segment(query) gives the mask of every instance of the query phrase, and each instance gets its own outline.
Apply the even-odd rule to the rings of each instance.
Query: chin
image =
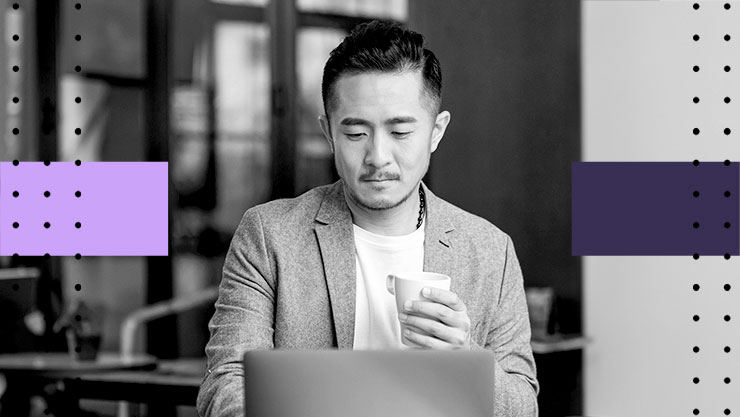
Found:
[[[352,195],[354,201],[361,207],[371,210],[386,210],[394,208],[402,204],[407,199],[402,196],[396,196],[397,193],[393,193],[388,190],[379,190],[373,189],[370,191],[366,191],[363,193]]]

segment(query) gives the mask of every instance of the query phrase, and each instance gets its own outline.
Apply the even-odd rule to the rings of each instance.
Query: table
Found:
[[[74,378],[81,375],[85,375],[127,370],[154,370],[157,366],[156,358],[146,355],[131,355],[125,357],[115,353],[104,352],[100,353],[95,361],[75,361],[68,353],[58,352],[49,353],[43,352],[27,352],[23,353],[0,355],[0,373],[5,376],[7,383],[7,389],[1,400],[2,406],[2,416],[26,416],[29,412],[29,400],[32,395],[47,394],[47,402],[52,413],[58,415],[73,415],[78,410],[76,401],[71,401],[63,395],[57,395],[56,390],[47,390],[48,386],[59,382],[66,378]]]
[[[130,370],[84,374],[64,380],[65,394],[75,399],[94,399],[154,404],[165,402],[169,405],[184,405],[195,406],[199,387],[206,369],[206,362],[205,358],[160,361],[156,370],[145,371],[137,370]]]

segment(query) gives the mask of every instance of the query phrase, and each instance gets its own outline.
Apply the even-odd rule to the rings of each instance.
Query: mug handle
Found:
[[[386,286],[387,290],[390,294],[395,295],[395,288],[394,290],[395,284],[395,278],[397,278],[393,275],[387,275],[386,282]]]

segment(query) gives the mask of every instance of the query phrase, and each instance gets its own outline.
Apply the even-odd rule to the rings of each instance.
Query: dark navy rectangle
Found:
[[[739,163],[703,162],[696,166],[689,162],[574,162],[572,166],[572,251],[574,256],[653,255],[740,255],[740,235],[738,231],[740,212],[738,196],[740,192],[740,167]],[[694,197],[694,191],[699,191],[699,197]],[[730,222],[730,228],[725,228],[725,222]],[[694,222],[698,222],[700,227],[694,228]],[[730,191],[730,197],[725,196],[726,191]]]

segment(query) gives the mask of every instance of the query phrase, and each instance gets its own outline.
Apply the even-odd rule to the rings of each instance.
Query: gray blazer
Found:
[[[208,367],[196,402],[200,416],[243,416],[243,372],[241,360],[247,350],[280,348],[297,349],[352,349],[354,335],[355,299],[355,252],[351,214],[344,198],[342,182],[316,188],[296,198],[273,201],[247,210],[236,231],[226,258],[215,313],[209,324],[211,336],[206,348]],[[495,353],[495,416],[536,416],[538,384],[530,343],[530,331],[521,270],[510,237],[487,221],[464,211],[435,196],[423,185],[426,192],[427,212],[424,247],[424,270],[452,276],[451,288],[466,304],[471,321],[474,349],[489,349]]]

